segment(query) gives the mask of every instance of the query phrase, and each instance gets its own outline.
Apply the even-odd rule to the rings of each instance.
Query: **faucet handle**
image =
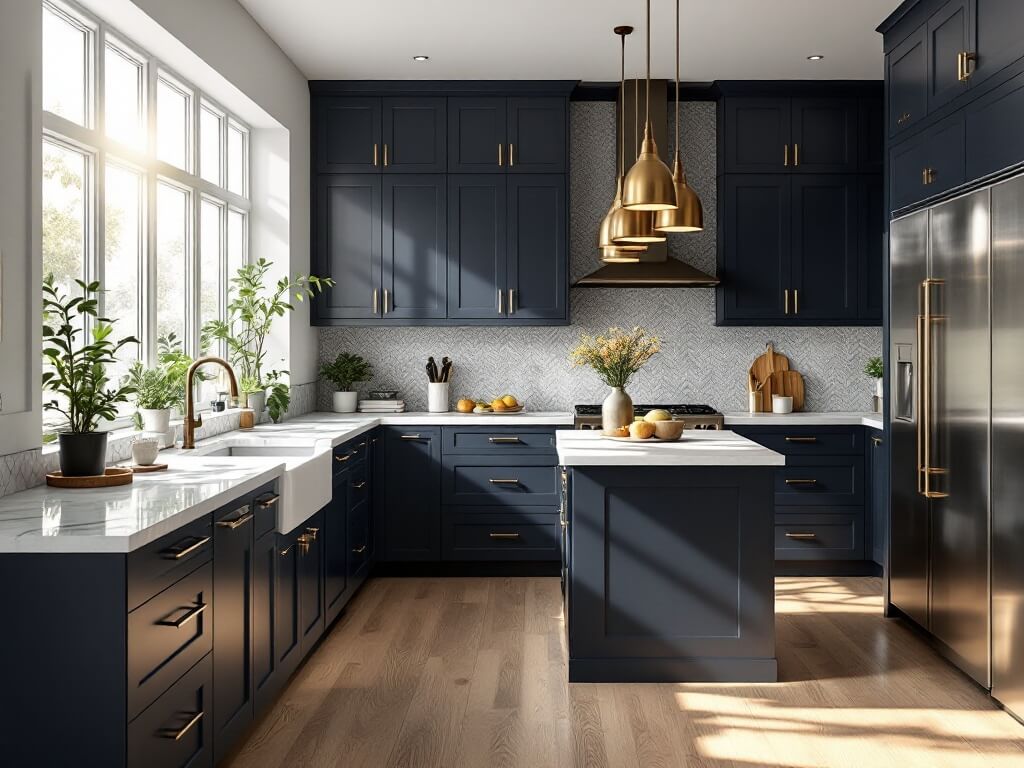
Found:
[[[193,428],[198,428],[202,427],[203,423],[202,416],[197,414],[192,420],[192,424]]]

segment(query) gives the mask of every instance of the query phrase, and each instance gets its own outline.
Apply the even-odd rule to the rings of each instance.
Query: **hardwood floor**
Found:
[[[815,768],[819,766],[997,768],[1024,765],[1024,728],[933,652],[900,621],[881,618],[880,580],[865,578],[779,578],[776,583],[778,656],[781,682],[773,684],[672,684],[656,685],[568,684],[559,583],[556,578],[389,579],[371,580],[230,763],[233,768],[292,766],[382,767],[387,766],[560,766],[661,768],[670,766]]]

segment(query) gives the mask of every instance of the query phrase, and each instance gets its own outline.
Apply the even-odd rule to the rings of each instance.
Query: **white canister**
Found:
[[[333,394],[333,411],[339,413],[351,413],[356,411],[358,393],[354,391],[335,391]]]
[[[790,396],[785,396],[776,394],[772,394],[772,412],[778,414],[788,414],[793,412],[793,398]]]
[[[432,413],[444,413],[449,411],[449,382],[428,382],[428,411]]]

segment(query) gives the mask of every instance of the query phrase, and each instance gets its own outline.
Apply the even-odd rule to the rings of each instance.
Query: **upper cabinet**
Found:
[[[898,45],[886,58],[889,126],[889,134],[894,135],[908,128],[925,117],[927,110],[927,91],[928,71],[926,31],[923,27]]]
[[[973,0],[972,6],[974,13],[970,30],[971,51],[975,53],[967,68],[968,81],[972,87],[976,87],[1011,64],[1024,57],[1024,42],[1021,37],[1024,26],[1024,4],[1018,0]]]
[[[311,83],[315,169],[312,232],[314,274],[332,277],[336,284],[314,299],[313,323],[322,325],[550,325],[568,323],[567,131],[569,83]]]
[[[967,89],[968,78],[964,70],[964,52],[968,51],[969,23],[969,7],[971,0],[949,0],[942,8],[930,17],[926,25],[928,55],[927,60],[927,104],[929,112],[935,111],[958,96]]]

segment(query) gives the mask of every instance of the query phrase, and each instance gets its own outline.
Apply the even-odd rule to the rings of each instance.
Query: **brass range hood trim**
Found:
[[[642,260],[637,263],[629,264],[610,263],[576,281],[573,287],[614,287],[647,288],[682,287],[715,287],[720,283],[719,279],[676,259],[669,257],[664,260]]]

